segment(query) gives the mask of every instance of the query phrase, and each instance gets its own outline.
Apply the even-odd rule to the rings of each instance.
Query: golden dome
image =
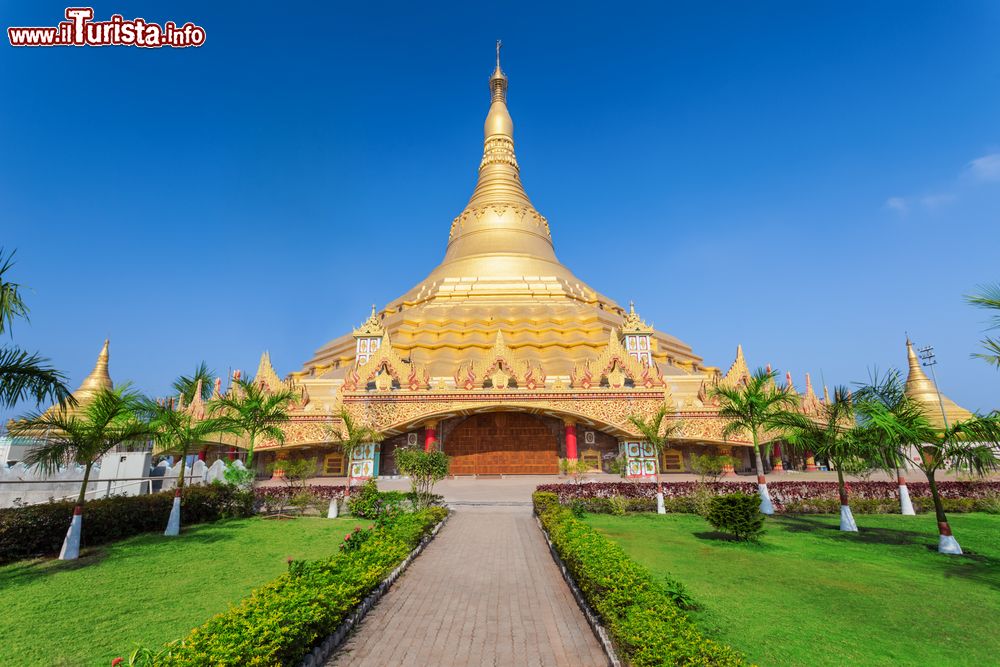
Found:
[[[939,392],[935,384],[924,372],[918,357],[908,337],[906,343],[909,370],[905,388],[905,394],[923,407],[925,415],[931,423],[938,428],[943,428],[942,407],[949,426],[971,417],[972,413],[958,405],[953,401]]]
[[[492,347],[501,326],[508,345],[531,361],[539,363],[549,376],[569,376],[576,364],[593,357],[606,347],[610,330],[622,330],[627,311],[580,280],[557,259],[547,219],[536,210],[523,186],[514,148],[513,127],[506,100],[508,80],[499,65],[499,42],[497,64],[490,81],[491,102],[484,127],[484,142],[477,183],[466,206],[452,223],[444,259],[423,281],[387,305],[379,322],[391,335],[394,347],[427,369],[432,377],[453,377],[456,367]],[[664,333],[653,331],[653,357],[665,373],[683,372],[669,367],[676,362],[691,370],[702,362],[686,344]],[[331,367],[324,378],[343,376],[345,364],[354,359],[354,338],[348,335],[331,341],[317,351],[304,369]],[[598,246],[594,256],[610,262],[606,247]],[[609,235],[616,233],[609,223]]]

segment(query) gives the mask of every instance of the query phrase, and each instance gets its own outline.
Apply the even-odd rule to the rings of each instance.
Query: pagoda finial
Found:
[[[109,372],[109,339],[106,339],[100,351],[93,369],[83,381],[77,391],[74,395],[78,401],[83,398],[87,398],[102,389],[110,389],[114,387]]]
[[[502,40],[497,40],[497,51],[496,67],[490,78],[490,86],[492,102],[496,102],[505,103],[508,80],[501,68],[500,63],[500,50],[502,46]],[[502,133],[512,135],[512,123],[508,132]],[[506,120],[510,124],[509,115]]]
[[[635,314],[634,301],[635,300],[630,300],[629,303],[629,308],[630,314]]]

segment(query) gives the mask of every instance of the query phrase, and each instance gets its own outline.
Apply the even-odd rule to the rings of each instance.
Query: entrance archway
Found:
[[[539,418],[523,413],[490,412],[470,416],[462,422],[445,438],[444,451],[451,457],[450,472],[455,475],[520,474],[536,474],[540,475],[559,474],[557,437]]]

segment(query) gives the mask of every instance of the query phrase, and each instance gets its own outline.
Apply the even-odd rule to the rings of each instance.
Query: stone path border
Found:
[[[451,516],[450,511],[410,553],[345,619],[332,634],[316,646],[299,662],[299,667],[319,667],[325,663],[341,645],[348,636],[353,628],[358,625],[379,600],[386,594],[392,585],[401,575],[412,562],[434,538]]]
[[[560,570],[576,601],[608,658],[610,667],[622,667],[622,663],[607,632],[596,613],[587,602],[572,576],[558,554],[547,532],[542,525],[540,519],[535,515],[536,522],[543,535],[553,559]]]

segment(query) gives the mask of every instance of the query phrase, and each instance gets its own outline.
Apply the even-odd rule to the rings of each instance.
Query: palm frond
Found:
[[[982,285],[978,287],[978,293],[965,296],[966,302],[972,305],[990,310],[1000,311],[1000,283]],[[1000,313],[992,314],[990,328],[1000,328]]]
[[[201,392],[201,397],[204,401],[210,399],[213,391],[213,387],[215,380],[215,372],[209,369],[206,363],[203,361],[196,366],[195,370],[190,376],[182,375],[173,382],[172,387],[177,394],[183,396],[185,403],[190,404],[193,400],[199,379],[202,383]]]
[[[0,246],[0,334],[10,331],[15,319],[20,318],[28,320],[29,310],[20,293],[21,285],[7,280],[5,276],[14,264],[13,258],[17,250],[13,250],[4,257],[4,248]]]
[[[37,406],[45,402],[58,402],[61,406],[74,403],[71,391],[65,383],[66,378],[62,373],[50,366],[48,360],[12,346],[0,348],[0,406],[11,407],[22,400],[31,399]]]
[[[1000,339],[990,337],[986,337],[981,342],[982,345],[988,352],[974,353],[971,356],[985,361],[991,365],[1000,368]]]

